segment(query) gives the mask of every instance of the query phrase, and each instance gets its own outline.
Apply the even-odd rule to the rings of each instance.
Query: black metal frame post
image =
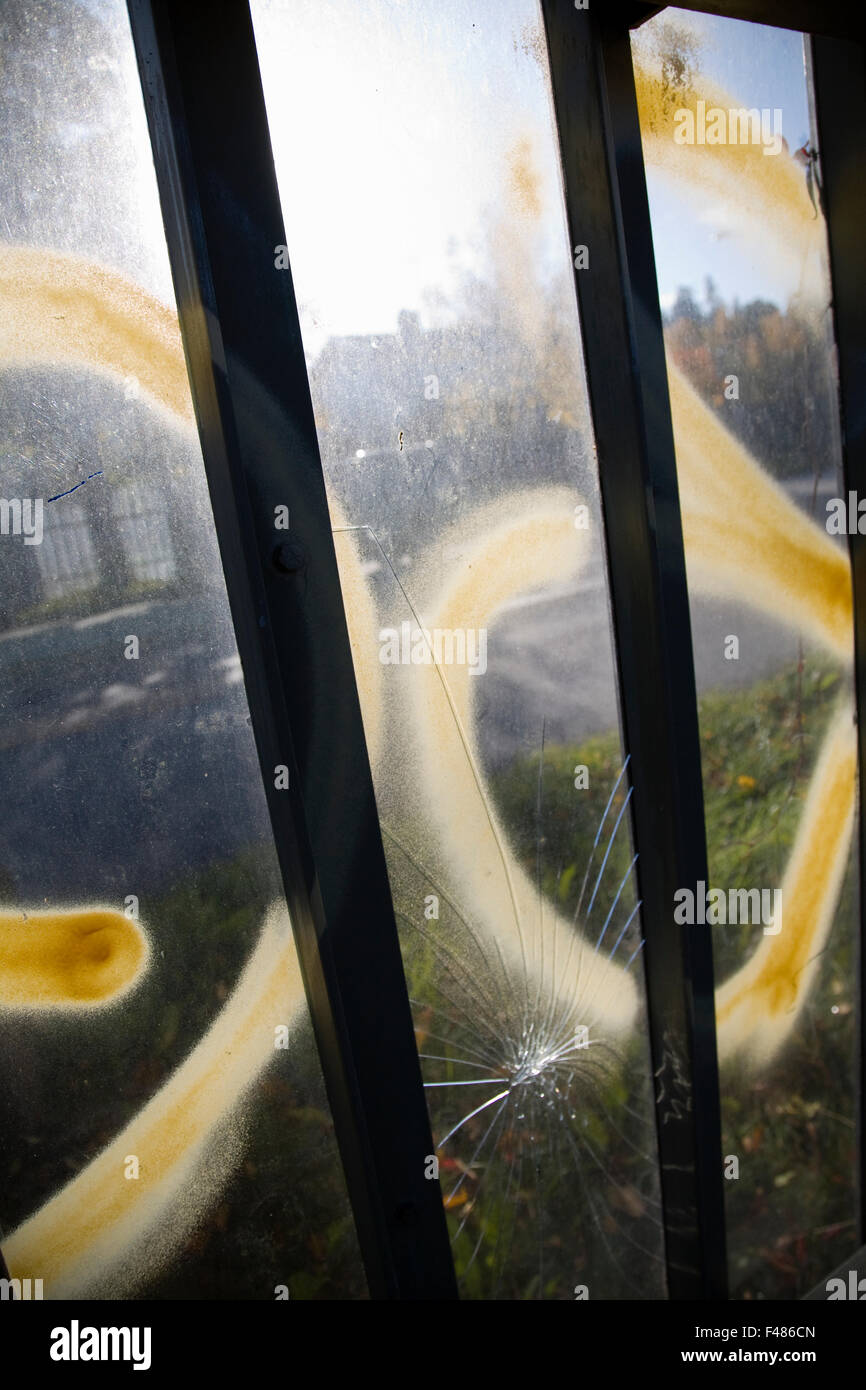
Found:
[[[866,48],[861,44],[829,37],[813,37],[807,50],[813,94],[823,206],[826,218],[832,287],[832,304],[837,352],[843,464],[846,488],[866,499],[866,279],[863,250],[863,230],[866,225],[866,181],[863,176],[862,152],[866,135]],[[858,534],[849,537],[853,584],[855,632],[855,683],[858,713],[858,757],[860,798],[859,860],[860,929],[858,975],[859,1067],[858,1123],[859,1199],[859,1243],[866,1241],[866,822],[861,803],[866,785],[866,730],[862,714],[866,709],[866,537]]]
[[[588,246],[588,267],[575,272],[589,393],[599,465],[626,742],[631,757],[634,825],[645,941],[645,966],[652,1058],[657,1081],[656,1110],[669,1293],[672,1299],[725,1298],[727,1288],[719,1091],[710,928],[681,926],[674,922],[674,893],[707,880],[700,751],[687,586],[664,348],[629,40],[634,7],[611,4],[578,12],[571,0],[542,0],[563,166],[570,244]]]
[[[291,273],[276,267],[275,248],[286,243],[252,25],[247,0],[128,0],[156,168],[185,352],[225,576],[274,834],[338,1141],[372,1297],[455,1299],[456,1285],[439,1183],[424,1177],[425,1157],[434,1152],[368,762]],[[274,530],[274,507],[289,506],[289,535]],[[276,766],[289,767],[289,790],[275,788]]]

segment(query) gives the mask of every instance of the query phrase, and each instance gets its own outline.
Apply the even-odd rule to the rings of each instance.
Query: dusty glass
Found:
[[[243,1299],[366,1297],[366,1286],[283,898],[194,425],[131,34],[122,0],[86,4],[9,0],[0,11],[3,81],[0,96],[0,779],[0,1239],[13,1278],[40,1280],[44,1298],[93,1297]]]
[[[725,1182],[731,1295],[736,1298],[797,1298],[848,1254],[856,1240],[855,1199],[857,855],[855,831],[858,803],[852,670],[853,626],[826,240],[801,34],[668,9],[634,33],[633,52],[665,332],[697,675],[710,882],[684,886],[676,911],[693,914],[694,930],[712,930],[717,983],[716,1014],[721,1067]]]
[[[461,1293],[468,1298],[660,1298],[665,1296],[652,1093],[629,805],[629,773],[622,747],[599,496],[543,35],[535,3],[312,3],[257,0],[252,9],[366,732],[436,1146],[423,1160],[442,1185]]]

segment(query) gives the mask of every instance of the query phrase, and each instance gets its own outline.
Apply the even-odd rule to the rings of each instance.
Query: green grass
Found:
[[[821,973],[787,1046],[771,1065],[751,1074],[738,1062],[722,1070],[724,1153],[739,1156],[740,1178],[725,1183],[733,1298],[795,1298],[847,1254],[855,1240],[853,1216],[855,989],[854,923],[855,859],[852,855]],[[709,692],[698,701],[710,887],[780,885],[824,732],[846,690],[842,675],[827,662],[815,660],[741,691]],[[543,835],[544,891],[573,910],[596,827],[620,767],[619,737],[612,733],[577,746],[545,749],[541,825],[525,809],[537,803],[539,755],[528,756],[493,780],[494,798],[527,872],[535,874],[537,833]],[[714,928],[713,939],[716,983],[742,964],[756,944],[754,927]],[[607,869],[607,882],[616,886],[629,861],[627,838],[619,837]],[[581,763],[590,767],[590,789],[575,791],[572,770]]]

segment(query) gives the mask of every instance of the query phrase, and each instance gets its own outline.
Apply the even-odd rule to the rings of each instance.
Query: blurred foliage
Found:
[[[855,1208],[856,986],[855,936],[856,850],[851,857],[823,967],[788,1044],[770,1065],[752,1072],[736,1061],[722,1069],[723,1153],[739,1156],[740,1178],[725,1182],[732,1299],[789,1299],[799,1297],[851,1251],[856,1240]],[[705,693],[699,701],[700,736],[711,886],[780,884],[823,735],[845,687],[844,676],[825,659],[815,657],[743,691]],[[619,737],[614,734],[573,747],[544,750],[544,890],[573,910],[595,830],[620,767]],[[494,779],[495,799],[529,873],[535,873],[537,844],[525,827],[525,807],[536,799],[539,756],[535,753]],[[721,982],[747,958],[755,943],[754,928],[747,926],[713,928],[716,981]],[[629,860],[628,842],[618,837],[608,865],[609,883],[617,883]],[[575,793],[571,774],[578,763],[590,767],[590,788]],[[586,811],[577,818],[573,803],[582,798]]]
[[[484,1131],[481,1115],[444,1152],[441,1180],[445,1201],[466,1174],[448,1212],[455,1252],[465,1297],[571,1299],[575,1284],[589,1283],[592,1297],[652,1298],[659,1272],[650,1253],[657,1243],[651,1132],[636,1121],[622,1133],[623,1115],[645,1111],[650,1080],[641,1036],[587,1086],[578,1079],[569,1095],[582,1126],[564,1139],[531,1114],[500,1135],[488,1165],[468,1163]],[[208,869],[148,906],[146,919],[155,939],[155,970],[119,1012],[96,1014],[63,1045],[52,1022],[30,1022],[27,1056],[41,1058],[25,1079],[27,1122],[22,1132],[22,1088],[6,1090],[0,1129],[21,1139],[5,1149],[0,1175],[6,1224],[11,1228],[82,1167],[156,1091],[206,1030],[231,990],[255,940],[264,911],[278,891],[271,857],[251,851]],[[853,1243],[854,1087],[854,868],[846,879],[824,968],[788,1046],[770,1066],[751,1075],[735,1064],[723,1072],[724,1153],[740,1156],[740,1179],[726,1183],[733,1298],[795,1298],[843,1258]],[[172,1269],[141,1290],[142,1297],[272,1299],[276,1284],[288,1284],[292,1298],[364,1298],[366,1290],[311,1029],[306,1022],[287,1053],[279,1055],[250,1095],[245,1160]],[[744,691],[704,694],[699,704],[711,884],[778,883],[784,870],[822,734],[844,687],[840,672],[815,659]],[[600,819],[622,765],[618,735],[612,734],[572,747],[547,747],[539,798],[539,754],[523,758],[493,779],[494,799],[528,873],[541,864],[544,893],[573,913]],[[411,993],[422,1000],[436,993],[436,968],[431,947],[415,932],[405,954]],[[723,979],[749,953],[749,927],[714,931],[717,979]],[[596,911],[600,923],[631,856],[622,830],[611,852]],[[438,1135],[466,1111],[440,1091],[435,1115]],[[8,1018],[1,1027],[11,1070],[19,1053]],[[454,1079],[453,1062],[428,1068],[427,1079]],[[574,791],[574,768],[588,766],[589,788]],[[525,806],[541,806],[535,833],[526,828]],[[472,1203],[483,1175],[486,1200]],[[622,805],[625,778],[611,811]]]
[[[834,458],[832,412],[836,407],[836,391],[828,376],[831,355],[825,326],[800,309],[795,299],[785,312],[769,301],[756,300],[744,305],[727,306],[718,298],[712,279],[708,277],[703,308],[689,288],[682,288],[665,321],[665,346],[670,359],[682,370],[700,396],[771,475],[779,479],[813,475],[816,459]],[[738,377],[739,399],[725,398],[725,380],[731,373]]]

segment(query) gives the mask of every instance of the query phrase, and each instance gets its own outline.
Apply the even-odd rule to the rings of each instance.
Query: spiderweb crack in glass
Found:
[[[285,909],[274,907],[265,922],[258,943],[233,994],[193,1052],[134,1119],[87,1167],[3,1242],[10,1271],[40,1269],[49,1298],[128,1293],[175,1254],[239,1162],[243,1148],[238,1123],[228,1124],[247,1089],[274,1056],[273,1023],[298,1019],[305,997]],[[42,249],[0,248],[0,365],[77,364],[112,377],[135,375],[152,405],[191,426],[192,408],[176,315],[121,275],[70,256],[48,256]],[[140,1181],[123,1181],[123,1160],[130,1151],[141,1157]],[[124,917],[126,932],[136,930]]]

